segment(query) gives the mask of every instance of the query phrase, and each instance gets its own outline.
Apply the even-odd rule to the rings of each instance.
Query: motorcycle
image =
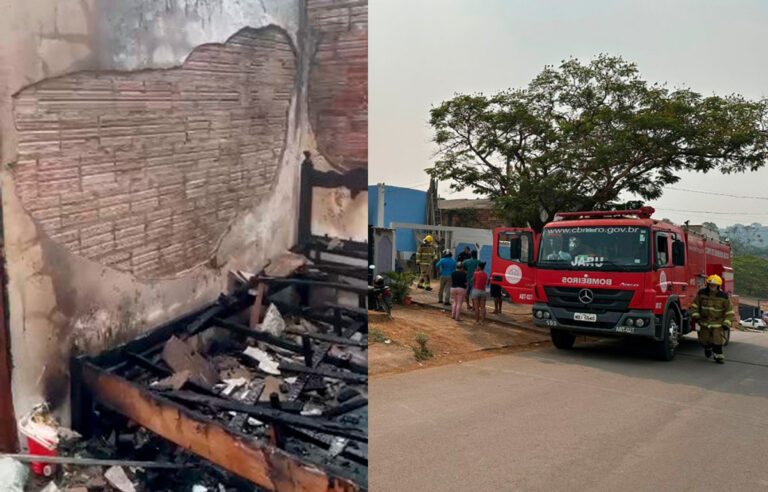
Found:
[[[381,275],[377,275],[373,281],[373,285],[368,287],[369,291],[369,306],[372,310],[385,312],[389,315],[391,315],[392,301],[392,295],[390,287],[386,285],[384,279]]]

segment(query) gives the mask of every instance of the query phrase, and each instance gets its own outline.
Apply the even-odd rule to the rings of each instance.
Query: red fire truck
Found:
[[[536,325],[549,327],[554,345],[561,349],[572,348],[576,334],[613,337],[641,337],[653,341],[658,358],[672,360],[680,337],[693,330],[688,311],[698,290],[704,287],[707,276],[714,274],[723,277],[725,293],[733,294],[733,274],[729,244],[697,234],[688,228],[653,219],[654,208],[644,207],[638,210],[561,213],[538,234],[528,228],[499,228],[495,230],[491,282],[502,286],[514,303],[533,304],[533,320]],[[731,296],[735,306],[738,299]]]

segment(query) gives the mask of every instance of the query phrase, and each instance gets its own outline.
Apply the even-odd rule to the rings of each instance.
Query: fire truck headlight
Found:
[[[643,327],[645,324],[645,320],[641,318],[639,318],[635,320],[635,325],[638,327]]]
[[[550,312],[546,311],[545,312],[544,310],[543,315],[545,319],[550,319],[551,315]]]
[[[535,314],[536,318],[537,318],[541,319],[543,316],[543,312],[540,310],[536,310]]]
[[[634,326],[635,322],[634,319],[630,318],[629,317],[626,321],[626,325],[629,326]]]

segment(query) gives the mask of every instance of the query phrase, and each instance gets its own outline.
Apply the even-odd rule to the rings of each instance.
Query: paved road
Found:
[[[694,339],[683,339],[677,359],[669,363],[649,360],[644,352],[616,340],[582,345],[569,352],[550,349],[501,356],[370,380],[370,491],[451,491],[522,490],[559,491],[596,490],[605,491],[713,490],[768,491],[768,334],[735,332],[726,350],[727,362],[723,367],[703,358]]]

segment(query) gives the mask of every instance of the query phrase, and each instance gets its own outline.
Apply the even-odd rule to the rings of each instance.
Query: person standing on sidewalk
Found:
[[[456,268],[456,262],[452,257],[452,252],[446,248],[443,253],[441,260],[437,262],[436,267],[439,272],[440,276],[438,296],[439,303],[446,305],[450,305],[449,296],[449,285],[451,282],[451,276]]]
[[[462,263],[460,261],[457,265],[456,270],[451,275],[451,288],[450,290],[452,302],[452,318],[460,322],[460,315],[464,297],[466,296],[467,290],[467,274]]]
[[[500,285],[495,283],[491,283],[490,288],[490,296],[494,302],[494,309],[493,314],[502,314],[502,290]]]
[[[432,290],[431,286],[432,266],[437,257],[436,251],[433,244],[433,239],[431,235],[427,235],[416,253],[416,260],[419,267],[420,275],[417,287],[428,291]]]
[[[475,319],[478,324],[484,324],[486,319],[486,304],[487,294],[485,289],[488,284],[488,274],[484,271],[486,264],[485,262],[479,262],[477,269],[472,276],[471,287],[472,285],[471,296],[475,313]]]
[[[469,246],[466,246],[462,252],[458,254],[457,259],[456,257],[457,262],[463,262],[467,260],[471,259],[471,251]]]
[[[478,255],[476,250],[472,250],[470,259],[462,262],[465,268],[470,285],[468,286],[467,299],[467,305],[468,309],[472,310],[473,308],[470,297],[471,285],[471,280],[473,275],[476,270],[479,263],[478,258],[477,260]]]

